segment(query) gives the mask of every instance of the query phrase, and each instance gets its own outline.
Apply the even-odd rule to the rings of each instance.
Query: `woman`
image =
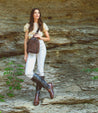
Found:
[[[31,79],[32,81],[36,82],[36,92],[34,101],[34,105],[38,105],[39,103],[39,96],[41,88],[43,87],[48,90],[48,91],[52,100],[53,96],[54,97],[53,87],[52,83],[48,84],[47,83],[44,79],[44,65],[46,54],[46,47],[44,43],[44,41],[49,41],[50,39],[50,37],[48,31],[49,29],[45,22],[44,24],[41,18],[41,13],[39,9],[40,8],[33,8],[31,12],[30,19],[29,23],[26,23],[24,27],[25,36],[24,45],[24,59],[26,63],[25,71],[25,75]],[[39,30],[38,33],[34,36],[39,39],[40,45],[40,49],[38,54],[28,53],[27,55],[27,43],[28,39],[32,37],[36,32],[39,26]],[[36,61],[37,58],[37,73],[35,73],[33,72]],[[44,33],[46,37],[43,37],[43,33]]]

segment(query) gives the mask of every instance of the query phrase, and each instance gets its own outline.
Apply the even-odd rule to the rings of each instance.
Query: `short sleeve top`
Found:
[[[30,31],[28,35],[30,39],[34,34],[35,34],[38,28],[38,23],[34,23],[34,29],[31,31]],[[43,36],[43,33],[44,32],[49,30],[49,28],[46,23],[43,23],[43,31],[42,33],[42,31],[39,30],[38,34],[42,36]],[[24,26],[24,32],[28,31],[29,29],[30,24],[28,23],[27,22]]]

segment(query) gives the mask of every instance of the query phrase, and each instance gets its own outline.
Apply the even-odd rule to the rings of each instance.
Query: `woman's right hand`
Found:
[[[28,55],[29,54],[25,53],[24,57],[25,63],[27,60]]]

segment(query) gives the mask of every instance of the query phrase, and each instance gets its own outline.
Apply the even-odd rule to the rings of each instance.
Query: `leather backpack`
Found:
[[[35,34],[37,34],[39,30],[39,27],[34,35],[33,35],[34,36],[30,38],[27,43],[27,53],[32,53],[36,54],[39,53],[39,49],[40,45],[39,40],[37,37],[34,37]]]

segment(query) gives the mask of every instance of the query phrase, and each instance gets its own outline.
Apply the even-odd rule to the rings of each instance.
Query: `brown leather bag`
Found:
[[[40,45],[39,40],[36,36],[35,38],[33,34],[33,37],[28,40],[27,45],[27,53],[30,53],[28,52],[36,54],[39,53],[39,45],[40,47],[39,43]],[[39,27],[38,29],[35,34],[37,34],[39,30]]]

